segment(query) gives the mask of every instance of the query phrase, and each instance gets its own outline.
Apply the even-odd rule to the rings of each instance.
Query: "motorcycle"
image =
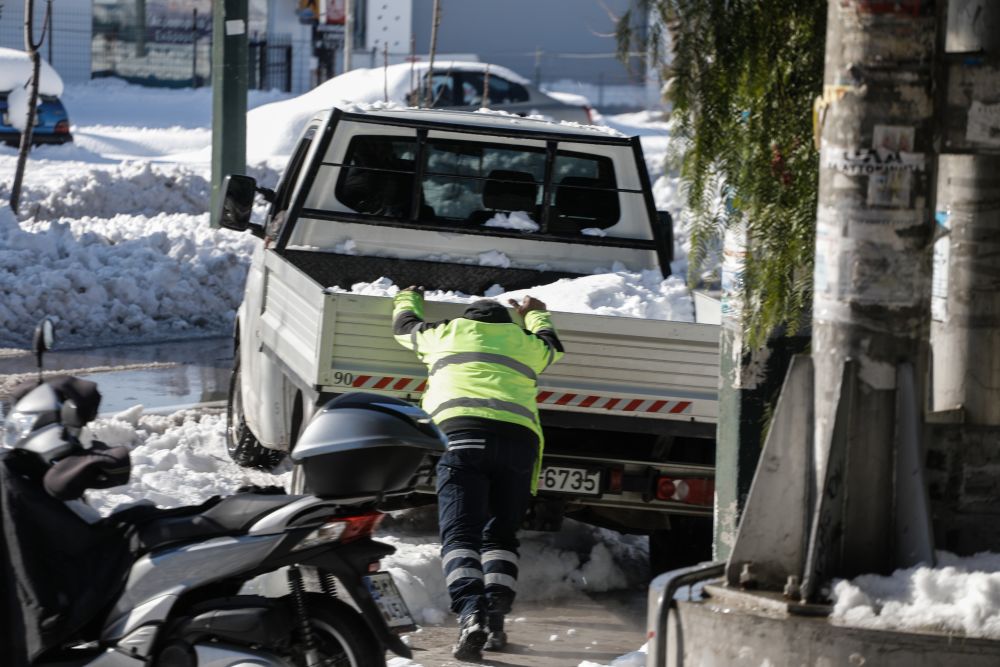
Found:
[[[364,393],[344,394],[324,405],[306,425],[291,455],[311,492],[289,496],[280,488],[253,488],[195,506],[164,509],[140,503],[101,517],[81,499],[85,490],[125,484],[131,471],[127,449],[80,441],[83,426],[96,417],[100,398],[96,384],[66,375],[42,381],[42,354],[53,346],[52,324],[45,319],[36,332],[34,346],[39,368],[39,380],[15,392],[16,400],[4,423],[0,467],[0,564],[6,580],[0,579],[0,595],[13,620],[4,623],[3,664],[71,667],[250,667],[384,666],[386,649],[409,659],[411,652],[397,634],[415,626],[389,572],[380,571],[380,561],[395,548],[371,538],[383,515],[377,508],[386,497],[409,494],[419,477],[445,449],[445,438],[424,411],[402,400]]]

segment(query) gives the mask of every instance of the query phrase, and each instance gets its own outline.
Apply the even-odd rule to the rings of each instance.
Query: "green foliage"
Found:
[[[640,0],[633,10],[618,21],[619,52],[624,53],[638,46],[661,47],[656,20],[644,36],[636,34],[634,11],[654,12],[672,39],[672,62],[658,52],[673,108],[674,136],[684,143],[680,172],[687,188],[688,207],[693,219],[689,277],[699,276],[708,247],[718,244],[725,227],[746,225],[750,251],[744,280],[745,326],[753,343],[761,343],[770,333],[781,328],[792,334],[805,319],[810,306],[818,177],[818,155],[813,142],[812,105],[822,88],[827,0]]]

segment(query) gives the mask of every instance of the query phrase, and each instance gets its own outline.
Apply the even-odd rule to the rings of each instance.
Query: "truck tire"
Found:
[[[713,541],[713,520],[707,517],[671,516],[671,529],[651,532],[649,536],[649,557],[651,578],[661,573],[711,560]]]
[[[271,470],[284,459],[285,453],[264,447],[252,433],[246,423],[242,404],[240,358],[238,347],[234,354],[234,364],[230,382],[227,407],[226,442],[229,455],[236,464],[244,467]]]

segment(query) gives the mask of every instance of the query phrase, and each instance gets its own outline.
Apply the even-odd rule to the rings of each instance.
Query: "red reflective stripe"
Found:
[[[597,401],[601,397],[595,396],[589,396],[580,402],[579,407],[587,408]]]
[[[676,414],[681,413],[685,411],[690,407],[691,403],[689,402],[678,402],[672,409],[671,407],[670,413]]]
[[[658,412],[663,406],[667,404],[667,401],[660,400],[653,403],[646,411],[649,412]]]
[[[371,378],[371,376],[363,375],[359,375],[361,376],[356,377],[352,385],[354,387],[363,387]]]
[[[427,384],[426,380],[421,382],[421,384],[417,387],[415,391],[420,392],[422,392],[426,390]]]
[[[547,391],[543,391],[538,394],[537,398],[537,402],[544,403],[552,396],[552,392]]]
[[[576,396],[576,394],[563,394],[556,402],[557,405],[565,405],[573,400]]]
[[[614,408],[621,400],[617,398],[613,398],[608,400],[608,402],[602,407],[609,410]]]
[[[402,390],[413,381],[409,378],[402,378],[396,382],[393,387],[394,390]]]
[[[644,401],[640,399],[635,399],[630,402],[624,407],[624,411],[633,411],[640,406]]]
[[[375,389],[383,389],[393,381],[394,377],[382,377],[374,386]]]

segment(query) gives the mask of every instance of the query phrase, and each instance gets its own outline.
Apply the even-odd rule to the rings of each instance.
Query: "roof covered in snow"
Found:
[[[558,123],[542,118],[523,117],[502,111],[485,109],[474,112],[438,109],[431,109],[351,106],[347,111],[354,114],[392,122],[455,124],[482,130],[498,130],[509,129],[550,134],[555,133],[605,141],[611,138],[621,139],[623,144],[628,141],[624,135],[610,128],[563,122]]]
[[[32,69],[30,60],[26,52],[7,48],[0,48],[0,92],[8,92],[16,88],[24,86],[30,78]],[[41,62],[39,91],[41,94],[58,96],[63,93],[63,83],[61,77],[43,58]]]

